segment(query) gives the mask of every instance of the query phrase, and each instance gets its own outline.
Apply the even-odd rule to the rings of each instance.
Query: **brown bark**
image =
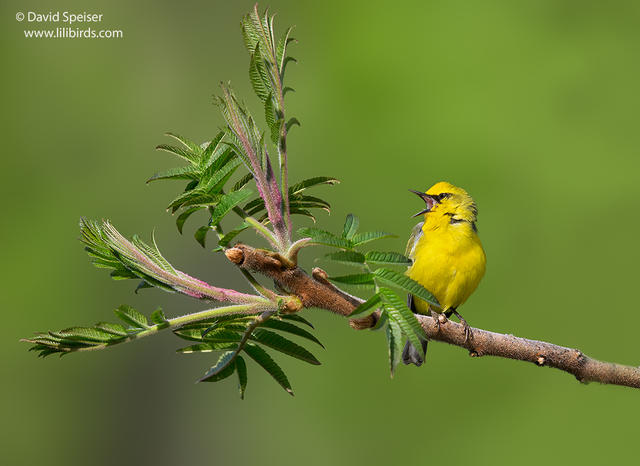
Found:
[[[440,316],[437,320],[429,316],[417,315],[419,320],[429,339],[444,342],[467,349],[472,357],[493,356],[531,362],[539,366],[553,367],[572,374],[581,382],[596,382],[640,388],[640,368],[595,360],[585,355],[579,350],[560,346],[545,342],[528,339],[472,328],[472,339],[466,341],[464,326]],[[347,293],[334,286],[327,278],[327,273],[316,267],[310,276],[290,261],[273,252],[253,248],[243,244],[239,244],[226,251],[227,257],[238,266],[250,271],[258,272],[272,279],[279,287],[300,298],[304,307],[316,307],[334,312],[347,317],[363,300]],[[377,311],[365,319],[350,320],[350,325],[356,329],[372,328],[381,314]]]
[[[495,356],[517,360],[528,361],[540,366],[554,367],[574,375],[581,382],[596,382],[640,388],[640,368],[601,361],[586,356],[580,350],[560,346],[546,342],[522,338],[507,334],[501,334],[476,328],[472,329],[473,338],[465,342],[465,334],[463,325],[449,320],[440,323],[439,330],[436,322],[432,317],[419,315],[418,318],[429,339],[440,341],[466,348],[472,357],[487,356]]]

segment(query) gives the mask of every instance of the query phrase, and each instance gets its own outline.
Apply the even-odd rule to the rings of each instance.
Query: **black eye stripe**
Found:
[[[452,196],[452,193],[441,193],[434,196],[433,197],[439,202]]]

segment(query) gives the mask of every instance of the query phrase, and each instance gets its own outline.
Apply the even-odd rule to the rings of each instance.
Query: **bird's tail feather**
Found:
[[[422,352],[417,349],[408,341],[406,343],[402,355],[402,360],[403,364],[408,365],[413,364],[419,367],[423,364],[426,356],[428,341],[426,340],[421,340]]]
[[[427,340],[421,340],[422,352],[421,352],[416,348],[408,341],[407,341],[403,350],[402,357],[403,364],[407,365],[414,364],[419,367],[423,364],[426,356],[427,346],[428,343]],[[416,313],[415,301],[413,295],[408,294],[407,299],[407,305],[412,312]]]

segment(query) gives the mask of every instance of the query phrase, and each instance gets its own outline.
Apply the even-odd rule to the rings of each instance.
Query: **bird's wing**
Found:
[[[425,222],[419,222],[412,230],[406,248],[405,255],[413,261],[415,258],[415,247],[417,243],[423,234],[422,227]]]

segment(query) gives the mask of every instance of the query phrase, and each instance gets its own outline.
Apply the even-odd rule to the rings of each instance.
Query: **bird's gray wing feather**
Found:
[[[423,364],[426,354],[428,342],[425,340],[421,340],[422,352],[416,348],[408,341],[406,343],[402,355],[402,360],[405,365],[413,364],[420,367]],[[425,222],[419,222],[412,230],[406,247],[405,256],[415,262],[415,250],[418,242],[423,234],[422,227]],[[415,313],[416,311],[413,300],[413,296],[409,293],[407,305],[411,311]]]
[[[422,227],[425,222],[421,222],[415,225],[410,234],[405,253],[405,256],[414,261],[415,259],[415,248],[419,240],[423,234]]]

